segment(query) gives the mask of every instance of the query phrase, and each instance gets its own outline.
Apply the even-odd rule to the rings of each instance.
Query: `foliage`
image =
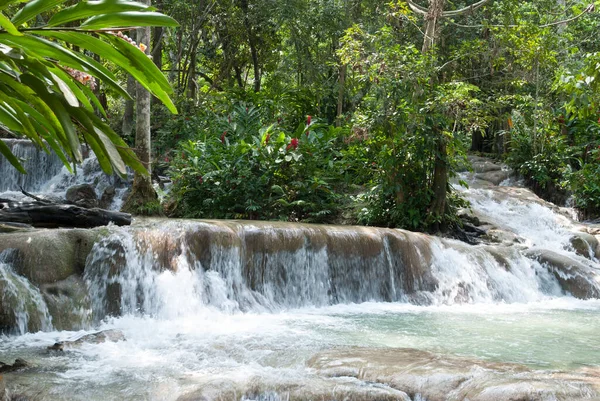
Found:
[[[65,1],[38,1],[6,0],[0,3],[0,129],[18,137],[27,137],[47,151],[49,146],[68,167],[70,161],[79,163],[83,160],[80,145],[82,139],[91,146],[105,172],[126,175],[126,164],[139,171],[146,171],[133,152],[105,121],[106,113],[93,91],[97,84],[96,79],[123,97],[130,97],[116,80],[115,75],[93,57],[92,53],[125,70],[168,107],[173,112],[177,112],[169,97],[171,89],[168,81],[141,49],[131,45],[116,33],[133,26],[150,25],[177,26],[174,20],[141,3],[126,1],[105,0],[81,2],[69,7],[60,7]],[[0,152],[21,172],[26,173],[19,161],[1,141]],[[27,3],[18,9],[18,3]]]
[[[302,122],[294,132],[287,132],[276,123],[266,125],[262,123],[260,110],[249,104],[237,104],[227,116],[219,118],[213,129],[185,142],[176,150],[169,170],[174,183],[171,197],[178,201],[177,214],[191,217],[269,219],[292,221],[330,222],[340,215],[342,195],[337,191],[343,188],[344,172],[340,150],[341,129],[312,121]]]

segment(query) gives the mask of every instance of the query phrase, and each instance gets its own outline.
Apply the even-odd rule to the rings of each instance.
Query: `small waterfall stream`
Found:
[[[108,176],[102,170],[95,156],[91,153],[77,169],[75,174],[70,173],[59,158],[53,152],[47,153],[41,150],[29,140],[13,139],[1,139],[21,162],[28,174],[22,174],[11,165],[4,157],[0,157],[0,197],[19,201],[24,199],[21,188],[28,192],[48,197],[52,199],[64,199],[67,191],[72,186],[84,184],[89,184],[93,186],[99,199],[105,190],[110,186],[114,187],[116,192],[113,202],[108,209],[119,210],[121,206],[128,187],[127,181],[117,176]]]
[[[597,228],[574,222],[561,210],[542,201],[523,188],[490,185],[473,179],[471,188],[462,192],[473,203],[471,212],[488,232],[488,243],[473,246],[457,241],[407,231],[368,227],[340,227],[271,222],[169,220],[161,219],[138,220],[132,227],[111,227],[76,233],[27,232],[13,238],[14,250],[0,253],[0,319],[9,311],[10,332],[0,335],[0,361],[26,358],[35,368],[7,376],[14,387],[28,389],[48,400],[339,400],[480,401],[516,399],[577,401],[600,396],[600,266],[598,258]],[[28,248],[71,235],[85,258],[74,271],[63,272],[50,284],[34,271],[48,265],[41,254],[26,259]],[[126,341],[75,344],[73,348],[56,354],[45,349],[55,342],[73,340],[102,329],[122,332]],[[58,192],[75,182],[102,182],[95,170],[83,168],[84,174],[74,181],[58,172],[36,187]],[[59,324],[74,331],[55,330]]]

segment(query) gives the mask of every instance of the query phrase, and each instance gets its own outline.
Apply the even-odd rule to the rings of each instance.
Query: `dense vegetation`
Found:
[[[448,184],[469,150],[501,157],[522,174],[538,193],[563,202],[570,195],[585,217],[598,217],[600,206],[600,49],[598,1],[535,0],[381,1],[365,0],[155,0],[153,5],[179,22],[179,28],[152,28],[152,58],[173,85],[179,115],[173,115],[157,102],[152,103],[152,141],[155,173],[169,176],[174,182],[165,204],[171,215],[211,218],[240,218],[371,224],[419,229],[439,229],[457,224],[456,209],[464,204]],[[132,123],[134,102],[118,100],[112,87],[103,85],[99,93],[107,98],[111,126],[133,145]],[[123,86],[129,80],[121,74]]]

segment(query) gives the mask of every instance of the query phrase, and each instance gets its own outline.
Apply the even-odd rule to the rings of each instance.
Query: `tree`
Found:
[[[151,173],[152,173],[151,156],[151,94],[145,87],[138,82],[136,86],[136,128],[135,145],[136,153],[140,161],[144,166],[146,173],[136,172],[131,193],[124,203],[123,210],[133,212],[137,214],[152,214],[153,212],[151,204],[156,204],[157,196],[152,184]],[[150,53],[150,26],[138,28],[136,35],[139,43],[146,52]],[[145,0],[146,4],[150,6],[152,0]]]
[[[156,12],[146,4],[121,0],[83,1],[68,7],[61,7],[67,0],[52,1],[32,0],[19,9],[20,0],[2,0],[0,6],[0,128],[13,136],[29,138],[45,151],[54,150],[67,167],[82,161],[81,142],[89,144],[104,171],[110,174],[114,172],[125,175],[127,165],[142,173],[146,173],[144,166],[126,144],[108,125],[106,112],[92,91],[98,80],[120,96],[129,99],[129,94],[118,83],[114,74],[100,62],[94,59],[93,54],[131,74],[141,85],[162,101],[172,113],[177,111],[169,96],[172,91],[168,81],[144,53],[145,47],[132,45],[122,33],[132,27],[157,25],[172,27],[179,25],[172,18]],[[0,140],[0,151],[19,171],[26,173],[19,161]]]
[[[427,9],[418,5],[411,0],[407,0],[409,6],[413,12],[422,16],[425,21],[425,29],[422,50],[423,53],[434,51],[439,42],[440,36],[439,29],[440,23],[443,18],[460,16],[478,9],[486,4],[491,2],[491,0],[481,0],[469,6],[457,10],[449,11],[444,11],[445,3],[446,0],[429,0],[429,6]],[[433,133],[436,137],[436,154],[432,185],[433,198],[430,208],[430,213],[440,217],[445,215],[447,205],[446,202],[448,188],[449,171],[448,166],[448,138],[444,135],[442,127],[433,127]],[[432,77],[432,79],[437,79],[437,77]]]

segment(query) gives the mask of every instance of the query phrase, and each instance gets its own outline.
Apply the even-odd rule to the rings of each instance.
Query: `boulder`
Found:
[[[474,177],[481,180],[487,181],[495,185],[499,185],[503,181],[510,177],[510,171],[506,170],[495,170],[487,172],[477,173]]]
[[[179,397],[177,401],[237,400],[241,399],[302,401],[307,400],[322,400],[405,401],[414,400],[441,401],[458,400],[481,401],[580,401],[592,399],[598,392],[597,372],[566,372],[531,370],[521,365],[506,363],[498,363],[410,349],[339,348],[320,352],[307,361],[307,375],[278,375],[262,376],[234,375],[218,378],[198,378],[197,390]]]
[[[354,348],[350,349],[338,349],[321,352],[308,361],[308,367],[319,376],[332,378],[351,377],[363,383],[379,383],[407,393],[414,400],[440,401],[457,400],[482,401],[531,401],[562,400],[577,401],[587,399],[592,394],[597,394],[598,384],[595,372],[575,376],[553,371],[548,372],[531,370],[521,365],[506,363],[498,363],[448,355],[444,355],[413,349],[383,349]]]
[[[571,244],[577,254],[586,258],[592,259],[598,255],[598,251],[600,246],[598,239],[594,235],[582,232],[577,232],[570,240]]]
[[[0,363],[0,374],[17,371],[31,367],[31,365],[26,361],[22,359],[16,359],[14,363],[12,365],[1,362]]]
[[[84,329],[92,323],[92,310],[91,301],[88,295],[88,290],[83,279],[78,275],[73,275],[64,280],[50,284],[45,284],[41,286],[41,291],[49,312],[52,317],[52,323],[55,330],[66,330],[71,331]]]
[[[106,342],[114,342],[125,341],[125,336],[120,330],[111,329],[85,335],[74,340],[70,340],[58,342],[53,345],[48,347],[49,350],[59,351],[63,351],[67,349],[79,348],[85,344],[98,344]]]
[[[103,228],[96,229],[65,229],[43,230],[0,234],[0,252],[9,249],[15,249],[19,256],[15,260],[13,265],[16,272],[24,276],[35,285],[49,284],[64,280],[75,274],[82,274],[84,269],[87,256],[90,252],[93,245],[102,233],[107,231]]]
[[[66,199],[68,202],[81,207],[87,208],[91,208],[98,207],[98,199],[95,190],[93,186],[89,184],[83,184],[79,185],[76,185],[69,188],[66,193]]]
[[[597,281],[600,273],[598,270],[582,262],[556,252],[544,249],[532,249],[525,252],[525,256],[538,261],[547,267],[554,275],[563,289],[577,298],[583,299],[600,298],[600,283]]]
[[[103,192],[100,199],[99,203],[99,207],[103,209],[109,209],[113,201],[116,194],[116,192],[115,187],[111,186],[108,186]]]

